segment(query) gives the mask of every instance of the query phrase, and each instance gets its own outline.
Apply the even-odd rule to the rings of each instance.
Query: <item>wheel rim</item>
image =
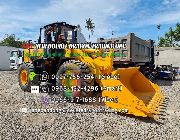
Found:
[[[28,81],[27,78],[28,80],[27,76],[28,74],[26,70],[22,70],[20,73],[20,79],[22,84],[25,85],[26,85]]]
[[[67,70],[66,69],[65,74],[62,79],[62,86],[66,86],[67,89],[65,90],[63,90],[63,95],[68,98],[71,99],[71,98],[80,96],[80,92],[76,91],[74,91],[73,92],[72,87],[76,86],[80,86],[80,79],[72,78],[72,75],[75,75],[73,71],[71,70]]]

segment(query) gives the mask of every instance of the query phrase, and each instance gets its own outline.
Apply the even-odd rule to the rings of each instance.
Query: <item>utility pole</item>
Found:
[[[160,39],[159,35],[161,26],[159,23],[157,26],[158,31],[158,35],[157,48],[155,49],[157,49],[156,53],[157,51],[156,57],[157,55],[157,62],[156,63],[158,67],[158,61],[159,49],[159,44],[158,44]]]
[[[160,24],[157,25],[158,33],[158,43],[160,39],[159,34],[161,26]]]
[[[112,39],[114,36],[114,31],[112,31]]]

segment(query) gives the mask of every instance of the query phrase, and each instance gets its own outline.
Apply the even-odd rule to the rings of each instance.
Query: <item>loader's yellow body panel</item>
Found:
[[[23,59],[24,57],[24,62],[31,62],[31,59],[29,58],[33,57],[42,58],[44,54],[44,49],[40,48],[42,49],[37,49],[33,46],[32,48],[28,49],[24,49],[24,54]]]

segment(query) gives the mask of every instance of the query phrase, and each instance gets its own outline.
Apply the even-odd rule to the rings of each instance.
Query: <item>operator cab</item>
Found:
[[[40,28],[40,35],[38,41],[38,43],[62,43],[66,41],[66,42],[73,43],[78,43],[77,39],[78,39],[77,35],[80,28],[80,26],[78,26],[70,25],[65,22],[56,22],[58,23],[53,23],[45,26],[42,28]],[[42,36],[42,30],[44,34]],[[85,38],[84,39],[85,41]]]
[[[85,38],[81,32],[81,29],[79,25],[77,26],[72,25],[68,24],[65,22],[56,22],[58,23],[53,23],[45,26],[42,28],[40,28],[40,35],[38,41],[38,43],[48,43],[53,44],[58,43],[62,44],[71,43],[86,43],[86,42]],[[53,54],[62,54],[66,53],[64,51],[66,50],[62,49],[51,49],[45,48],[47,49],[44,49],[45,54],[48,54],[48,56],[53,56]],[[47,58],[47,55],[44,56]]]

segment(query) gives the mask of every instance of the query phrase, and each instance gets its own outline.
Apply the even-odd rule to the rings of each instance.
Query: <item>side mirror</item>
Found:
[[[18,52],[17,54],[19,59],[20,56],[21,58],[22,56],[22,52]]]
[[[156,55],[157,56],[159,56],[159,50]]]

